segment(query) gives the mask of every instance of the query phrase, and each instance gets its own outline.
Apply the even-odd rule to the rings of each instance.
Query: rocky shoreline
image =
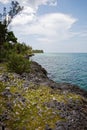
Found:
[[[87,130],[87,91],[81,89],[77,86],[66,83],[56,83],[47,77],[47,72],[42,66],[35,62],[31,62],[31,72],[27,74],[25,72],[21,75],[14,73],[7,72],[3,66],[0,66],[0,81],[1,85],[5,85],[5,89],[2,90],[4,91],[0,91],[0,96],[3,101],[4,99],[4,105],[2,100],[1,102],[0,100],[1,105],[0,108],[4,108],[0,111],[0,126],[1,124],[0,130],[2,130],[2,126],[6,130],[75,130],[73,129],[80,130]],[[29,91],[31,94],[31,90],[34,95],[34,91],[36,94],[35,100],[33,96],[29,95],[29,99],[28,100],[31,99],[32,106],[36,108],[35,111],[39,109],[38,122],[39,116],[43,123],[43,127],[39,126],[42,125],[37,123],[36,122],[37,128],[32,126],[25,126],[25,122],[26,118],[29,120],[26,116],[25,120],[20,117],[20,119],[24,122],[20,123],[22,127],[17,126],[17,123],[14,127],[14,125],[10,126],[10,121],[13,120],[12,124],[18,121],[15,121],[19,119],[19,115],[20,115],[19,109],[20,107],[24,107],[25,111],[21,110],[21,111],[26,113],[27,110],[29,114],[31,105],[30,107],[29,105],[29,110],[28,109],[26,110],[27,106],[27,99]],[[13,111],[14,108],[17,109],[16,112]],[[46,96],[45,92],[46,92],[48,97],[45,97]],[[41,94],[38,97],[37,94]],[[42,104],[38,105],[38,102]],[[47,118],[48,115],[51,118]],[[33,121],[35,119],[32,119],[32,123]],[[14,115],[15,112],[17,114],[15,115]],[[34,101],[32,99],[33,97]],[[34,102],[36,101],[37,103]]]

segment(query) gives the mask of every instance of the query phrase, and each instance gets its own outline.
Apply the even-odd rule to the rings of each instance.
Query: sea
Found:
[[[66,83],[70,83],[74,85],[76,85],[86,90],[87,90],[87,53],[43,53],[39,54],[34,54],[36,55],[32,57],[32,60],[37,62],[43,66],[47,71],[48,73],[48,77],[53,80],[59,83],[63,82]]]

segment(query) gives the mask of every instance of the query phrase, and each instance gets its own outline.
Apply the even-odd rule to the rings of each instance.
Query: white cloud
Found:
[[[1,3],[5,4],[9,2],[9,0],[0,0]]]
[[[13,20],[12,25],[22,24],[26,24],[32,22],[35,18],[37,16],[35,16],[40,5],[47,5],[47,4],[51,6],[58,4],[57,3],[57,1],[55,0],[16,0],[21,4],[19,5],[24,6],[24,8],[20,15],[17,15]],[[20,22],[21,21],[23,22]]]
[[[25,6],[22,12],[13,19],[11,24],[12,26],[17,25],[24,25],[31,22],[35,19],[35,15],[36,11],[32,8],[27,6]]]
[[[29,23],[25,25],[19,26],[14,26],[14,28],[13,28],[16,33],[19,29],[21,33],[21,34],[25,35],[29,35],[36,36],[34,35],[38,36],[36,38],[37,41],[42,42],[54,42],[63,40],[68,39],[73,36],[73,33],[69,30],[73,27],[72,26],[76,21],[76,19],[71,17],[71,16],[60,13],[50,13],[52,14],[47,14],[42,16],[36,17],[35,17],[34,21],[32,18],[32,22]]]
[[[37,8],[41,5],[56,5],[57,4],[57,0],[18,0],[18,2],[24,5],[30,6],[30,7],[38,9]]]

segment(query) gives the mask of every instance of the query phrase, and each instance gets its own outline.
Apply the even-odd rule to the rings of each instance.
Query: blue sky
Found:
[[[10,26],[10,29],[14,31],[15,34],[18,38],[20,42],[25,42],[31,46],[35,49],[42,49],[46,52],[87,52],[87,14],[86,16],[87,8],[87,0],[18,0],[19,3],[24,6],[24,10],[18,15],[14,18]],[[0,12],[3,5],[8,7],[8,6],[11,0],[0,0]]]

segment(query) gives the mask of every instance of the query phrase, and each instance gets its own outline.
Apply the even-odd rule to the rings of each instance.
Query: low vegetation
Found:
[[[47,86],[38,85],[34,85],[30,83],[28,87],[26,88],[23,86],[24,82],[26,82],[26,79],[21,79],[17,74],[8,72],[6,65],[7,64],[0,64],[0,69],[1,67],[0,74],[3,77],[3,73],[7,79],[7,80],[3,78],[5,80],[0,82],[0,112],[1,118],[0,116],[1,124],[1,125],[9,129],[10,130],[14,130],[18,129],[20,130],[24,129],[29,130],[45,130],[46,126],[48,125],[49,127],[54,129],[55,127],[55,123],[59,121],[66,121],[66,119],[60,116],[61,109],[59,110],[57,110],[55,106],[50,107],[46,104],[48,104],[52,102],[57,102],[67,104],[69,100],[72,100],[74,103],[75,101],[82,102],[80,101],[84,98],[79,95],[72,93],[68,92],[67,94],[61,92],[61,90],[56,90],[56,91],[51,88]],[[6,75],[7,73],[7,76]]]
[[[7,66],[10,71],[13,72],[20,74],[25,73],[23,72],[28,73],[30,72],[30,61],[29,60],[24,58],[23,56],[19,55],[13,53],[13,55],[12,53],[10,57],[9,58],[9,62],[8,60]]]
[[[12,130],[18,129],[22,130],[24,128],[27,130],[31,130],[29,129],[36,130],[45,130],[47,124],[49,127],[54,128],[57,121],[64,121],[66,120],[59,115],[59,111],[54,108],[50,108],[46,106],[46,102],[47,103],[54,100],[54,99],[59,102],[65,102],[70,98],[72,98],[74,100],[81,100],[81,97],[74,95],[74,94],[69,96],[71,97],[66,98],[65,95],[61,94],[60,92],[52,94],[51,93],[52,89],[48,87],[44,86],[38,86],[38,88],[31,88],[27,90],[24,92],[23,88],[19,89],[12,86],[11,85],[9,92],[12,94],[9,96],[2,96],[0,93],[0,105],[1,103],[0,115],[3,115],[3,113],[7,112],[7,116],[8,118],[3,121],[7,128],[11,129]],[[6,87],[1,84],[1,88],[0,89],[2,89],[1,92],[2,93],[5,88]],[[16,95],[18,94],[19,96]]]

